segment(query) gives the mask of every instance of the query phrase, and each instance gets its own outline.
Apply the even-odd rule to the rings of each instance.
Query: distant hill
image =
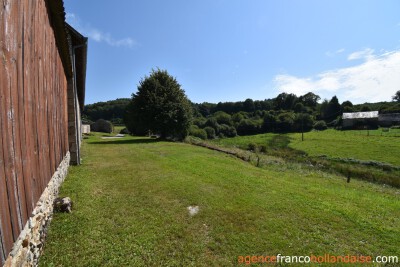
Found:
[[[207,117],[212,116],[218,112],[224,112],[232,115],[239,112],[247,118],[258,117],[262,117],[266,114],[259,112],[274,110],[278,112],[282,110],[307,113],[319,119],[326,119],[322,116],[324,107],[327,107],[328,102],[317,103],[316,101],[318,96],[311,93],[298,97],[294,95],[283,93],[272,99],[258,100],[246,99],[245,101],[229,102],[209,103],[205,102],[200,104],[196,103],[192,103],[195,117]],[[100,119],[108,120],[115,124],[123,124],[125,110],[131,99],[129,98],[119,98],[119,99],[85,105],[82,117],[84,123],[90,123]],[[344,101],[351,104],[351,108],[343,109],[344,102],[342,104],[342,112],[352,112],[373,110],[380,111],[380,113],[400,113],[400,104],[396,102],[386,102],[368,103],[352,105],[349,101]],[[307,101],[306,95],[314,97],[314,104]],[[301,105],[296,106],[297,103],[301,103]]]
[[[102,102],[98,102],[93,104],[85,105],[82,115],[83,120],[90,123],[95,121],[101,119],[109,120],[115,124],[123,124],[123,117],[127,106],[130,101],[130,98],[119,98],[119,99]]]

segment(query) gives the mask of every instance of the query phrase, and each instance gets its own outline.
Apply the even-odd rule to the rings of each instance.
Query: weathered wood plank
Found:
[[[15,86],[16,86],[15,80],[16,74],[13,66],[16,59],[14,54],[16,43],[16,33],[17,31],[13,16],[18,4],[17,2],[12,1],[10,2],[6,2],[6,7],[3,13],[4,25],[3,33],[6,38],[4,39],[3,60],[3,67],[5,70],[5,77],[1,80],[4,97],[2,100],[3,118],[2,133],[4,137],[3,150],[4,148],[4,156],[5,176],[7,187],[13,233],[13,238],[16,239],[22,227],[21,213],[19,205],[19,199],[15,161],[15,144],[13,135],[14,125],[13,121],[15,117],[15,112],[12,105],[12,92],[16,90]]]
[[[64,157],[68,149],[67,96],[67,81],[59,52],[55,40],[53,29],[50,24],[46,6],[44,0],[15,0],[3,1],[0,10],[0,147],[0,256],[9,252],[14,241],[17,237],[52,175]],[[5,257],[0,257],[1,262]]]

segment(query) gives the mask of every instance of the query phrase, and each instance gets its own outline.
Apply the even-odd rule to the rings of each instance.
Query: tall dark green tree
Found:
[[[341,115],[342,109],[341,111],[341,106],[337,97],[335,96],[333,96],[331,100],[329,102],[326,108],[326,111],[324,115],[324,119],[329,122],[335,119],[339,116]]]
[[[125,121],[127,127],[132,133],[143,134],[149,131],[155,134],[159,134],[163,138],[183,139],[188,133],[192,117],[192,111],[190,103],[181,86],[174,77],[168,74],[167,70],[152,70],[150,76],[146,76],[140,82],[137,93],[132,94],[132,98],[127,110]]]
[[[400,102],[400,90],[398,91],[397,91],[393,97],[392,96],[393,101]]]
[[[317,95],[311,92],[308,93],[304,95],[299,97],[300,102],[304,103],[302,104],[309,107],[313,109],[315,109],[317,105],[319,100],[321,99],[320,96]]]
[[[296,95],[295,94],[281,93],[274,99],[273,100],[274,109],[277,110],[293,110],[295,104],[297,103],[298,99]]]

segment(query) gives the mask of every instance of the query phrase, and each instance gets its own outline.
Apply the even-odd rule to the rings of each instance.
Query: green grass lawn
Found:
[[[129,137],[110,140],[100,139],[96,133],[83,143],[83,165],[71,167],[69,174],[61,189],[60,196],[70,196],[74,202],[74,209],[72,214],[55,214],[49,231],[44,253],[40,261],[41,266],[231,266],[236,264],[240,255],[321,255],[327,253],[334,255],[400,255],[400,191],[397,189],[355,180],[348,184],[343,178],[316,170],[300,169],[280,171],[266,168],[258,168],[237,158],[203,148],[181,143],[159,142],[150,139]],[[187,209],[189,205],[198,205],[200,209],[198,215],[190,216]]]
[[[308,155],[313,156],[326,155],[331,157],[350,158],[354,158],[362,160],[373,160],[392,164],[400,167],[400,137],[386,136],[380,136],[378,131],[370,131],[370,135],[368,136],[365,131],[345,131],[327,130],[319,132],[316,131],[305,133],[305,140],[301,142],[301,134],[290,134],[291,140],[289,146],[295,149],[305,151]]]
[[[294,149],[304,151],[310,156],[318,156],[325,155],[330,157],[349,158],[353,158],[361,160],[373,160],[391,164],[396,166],[400,166],[400,130],[396,129],[386,133],[381,130],[371,130],[369,137],[366,131],[339,131],[335,130],[317,131],[313,131],[304,133],[304,141],[301,140],[301,133],[294,133],[286,134],[289,138],[289,142],[288,146]],[[270,143],[278,134],[268,133],[251,136],[243,136],[232,138],[217,139],[211,142],[224,146],[235,146],[243,149],[247,149],[249,143],[254,143],[258,145],[274,145]]]

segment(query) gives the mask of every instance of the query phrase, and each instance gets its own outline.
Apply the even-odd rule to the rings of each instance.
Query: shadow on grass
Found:
[[[159,139],[139,138],[141,139],[121,139],[123,140],[115,139],[103,139],[103,141],[100,141],[88,142],[88,144],[104,145],[113,144],[139,144],[154,143],[162,141],[166,141],[165,140]]]

